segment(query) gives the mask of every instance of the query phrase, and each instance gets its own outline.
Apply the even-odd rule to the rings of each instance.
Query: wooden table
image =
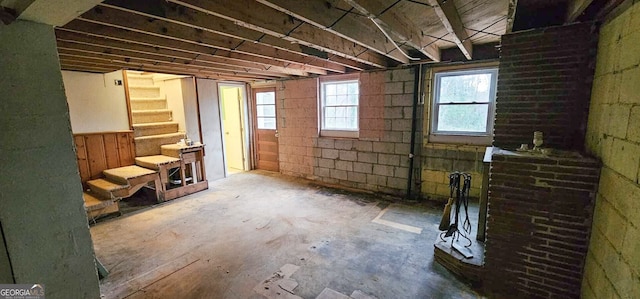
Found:
[[[190,146],[178,144],[161,145],[161,152],[162,155],[180,159],[179,172],[180,170],[180,186],[173,188],[168,188],[165,192],[165,199],[167,200],[176,198],[207,189],[208,189],[208,183],[206,179],[206,175],[203,158],[204,154],[204,144],[197,143]]]

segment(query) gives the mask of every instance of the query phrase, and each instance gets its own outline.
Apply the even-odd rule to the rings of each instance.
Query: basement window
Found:
[[[434,142],[471,144],[491,144],[492,135],[496,93],[497,69],[490,69],[437,72],[434,76],[434,83],[431,119],[431,127],[429,141]]]
[[[357,138],[359,130],[359,84],[358,80],[343,80],[339,81],[331,81],[321,82],[320,87],[320,98],[321,108],[320,110],[321,136],[338,137],[348,137]]]

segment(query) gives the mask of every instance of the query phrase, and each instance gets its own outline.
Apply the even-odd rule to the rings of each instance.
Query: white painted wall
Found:
[[[217,82],[213,80],[196,78],[196,84],[198,95],[202,129],[203,135],[203,142],[205,145],[205,155],[204,159],[206,172],[208,180],[215,180],[225,177],[225,169],[222,142],[222,132],[219,105]]]
[[[104,74],[98,74],[82,72],[66,71],[62,71],[63,82],[64,82],[73,133],[84,133],[129,130],[129,122],[124,87],[123,85],[117,86],[114,84],[114,80],[123,80],[123,76],[121,71],[117,71]]]
[[[185,119],[186,130],[188,134],[190,139],[197,142],[202,142],[200,136],[199,118],[198,107],[198,101],[196,89],[195,80],[192,76],[188,78],[184,78],[180,80],[182,84],[182,90]]]
[[[186,132],[185,118],[185,114],[183,102],[183,95],[182,88],[181,79],[170,79],[166,80],[156,81],[156,86],[161,86],[161,94],[166,95],[167,105],[168,109],[172,110],[173,121],[178,123],[180,132]],[[154,75],[154,81],[156,76]]]

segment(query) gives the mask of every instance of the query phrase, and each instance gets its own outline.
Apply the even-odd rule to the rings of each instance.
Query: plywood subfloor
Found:
[[[289,278],[298,284],[289,295],[314,299],[327,288],[343,294],[363,293],[378,298],[478,298],[478,294],[433,261],[433,244],[442,209],[431,204],[392,203],[380,197],[350,193],[316,186],[306,181],[293,179],[268,172],[252,171],[211,182],[209,190],[201,192],[96,225],[91,228],[96,254],[111,273],[100,285],[104,298],[267,298],[253,290],[285,265],[293,265],[299,267]],[[421,230],[407,231],[384,223],[399,223],[401,227],[415,227]],[[376,217],[386,221],[381,223],[372,222]],[[385,215],[378,217],[386,207]]]

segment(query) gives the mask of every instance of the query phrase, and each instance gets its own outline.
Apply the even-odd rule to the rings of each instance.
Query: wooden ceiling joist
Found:
[[[170,57],[151,54],[138,53],[125,50],[113,49],[91,45],[74,43],[58,40],[58,45],[59,53],[72,54],[78,55],[81,53],[85,55],[114,59],[120,59],[129,60],[133,59],[137,60],[153,62],[163,62],[169,64],[175,65],[176,67],[184,65],[200,67],[204,70],[233,74],[242,73],[261,76],[282,77],[286,77],[286,74],[265,71],[253,70],[245,68],[228,66],[192,60],[188,58]]]
[[[206,46],[212,48],[232,51],[260,57],[276,59],[287,62],[293,62],[313,66],[337,73],[344,73],[346,68],[333,62],[326,61],[316,57],[311,57],[272,47],[262,44],[249,42],[248,41],[212,33],[204,30],[169,22],[155,18],[147,17],[104,6],[99,6],[82,15],[78,20],[95,23],[104,26],[122,29],[171,40],[181,41]]]
[[[200,58],[208,57],[214,59],[220,59],[231,64],[237,64],[246,67],[245,63],[260,65],[266,70],[271,70],[294,75],[301,75],[300,72],[304,72],[322,75],[327,74],[326,70],[306,65],[288,62],[224,50],[216,49],[192,43],[185,42],[167,39],[160,37],[148,35],[142,33],[104,26],[79,20],[75,20],[61,28],[56,28],[57,39],[61,39],[92,43],[108,46],[124,47],[128,49],[149,49],[175,51],[189,53]]]
[[[435,39],[431,37],[424,35],[418,30],[416,25],[411,23],[411,21],[404,18],[389,10],[390,4],[375,0],[342,0],[352,6],[361,13],[380,25],[391,35],[397,37],[399,42],[404,43],[436,62],[440,61],[440,51],[434,44]]]
[[[122,9],[126,11],[208,31],[218,34],[267,45],[297,53],[304,53],[304,49],[300,45],[307,46],[328,53],[329,60],[353,69],[361,69],[374,67],[379,68],[386,67],[386,58],[378,53],[366,51],[366,48],[310,25],[302,23],[281,12],[248,0],[238,0],[200,1],[196,0],[176,1],[169,3],[162,1],[155,7],[149,8],[130,1],[118,0],[112,0],[106,2],[103,6]],[[258,5],[263,7],[247,10],[246,8]]]
[[[184,66],[180,67],[168,66],[160,63],[154,64],[142,63],[138,61],[131,62],[90,57],[85,57],[74,55],[68,55],[60,55],[61,64],[68,65],[79,65],[89,67],[93,67],[91,66],[106,68],[114,67],[118,69],[125,69],[142,71],[166,73],[181,75],[188,75],[214,79],[233,80],[247,82],[258,79],[265,80],[271,80],[276,78],[266,77],[257,77],[237,76],[216,72],[212,72],[191,67]]]
[[[450,34],[450,38],[452,39],[468,60],[472,60],[472,44],[470,39],[453,0],[427,0],[427,3],[431,5],[440,19],[442,23]]]
[[[260,64],[251,62],[232,60],[226,58],[196,53],[178,51],[138,44],[134,44],[120,41],[94,37],[70,32],[60,31],[56,31],[58,43],[63,42],[68,43],[67,47],[75,48],[75,44],[102,47],[104,52],[113,50],[120,51],[126,51],[136,53],[162,56],[171,58],[189,60],[208,63],[222,67],[228,67],[261,71],[269,71],[286,75],[303,76],[307,76],[310,74],[301,70],[271,66],[267,66]]]
[[[339,5],[345,5],[339,0],[307,0],[303,1],[295,0],[256,0],[256,1],[280,11],[288,14],[296,18],[370,49],[370,50],[386,56],[400,63],[405,64],[410,62],[382,32],[372,24],[368,18],[354,14],[351,11],[338,8]]]

